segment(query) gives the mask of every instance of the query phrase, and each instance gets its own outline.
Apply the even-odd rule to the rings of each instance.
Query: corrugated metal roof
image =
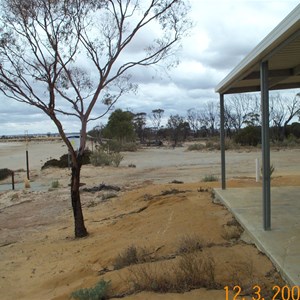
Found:
[[[263,61],[268,61],[269,67],[269,90],[281,89],[300,88],[300,3],[285,19],[242,60],[216,87],[215,91],[222,94],[226,94],[246,92],[256,91],[260,91],[260,63]]]

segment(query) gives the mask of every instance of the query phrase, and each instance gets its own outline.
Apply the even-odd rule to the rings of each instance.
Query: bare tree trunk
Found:
[[[81,167],[82,161],[81,163],[82,158],[79,156],[77,156],[77,165],[73,164],[72,168],[71,187],[71,196],[73,212],[74,217],[75,229],[75,237],[78,238],[84,237],[88,235],[88,233],[84,224],[84,220],[82,210],[81,204],[79,186],[80,188],[80,175]]]

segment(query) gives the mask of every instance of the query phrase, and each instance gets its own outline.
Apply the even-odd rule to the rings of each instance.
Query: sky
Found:
[[[135,113],[145,112],[149,115],[153,109],[164,109],[164,116],[166,120],[170,115],[178,114],[186,117],[187,110],[193,108],[200,110],[204,108],[206,102],[218,101],[219,97],[214,90],[217,84],[286,16],[299,4],[299,0],[190,0],[191,8],[190,16],[194,23],[190,35],[183,40],[182,49],[177,53],[180,64],[170,71],[166,71],[162,68],[138,69],[132,72],[133,82],[138,84],[138,89],[136,93],[132,93],[122,96],[115,105],[115,109],[129,110]],[[0,136],[5,135],[45,133],[49,132],[56,133],[56,127],[49,118],[37,109],[28,105],[19,103],[6,98],[0,93]],[[64,127],[66,132],[78,132],[80,127],[76,120],[64,119]],[[109,113],[104,118],[89,124],[88,130],[99,124],[106,124]]]

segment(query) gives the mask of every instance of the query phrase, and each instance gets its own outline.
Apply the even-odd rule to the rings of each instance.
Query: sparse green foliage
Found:
[[[102,149],[98,149],[91,154],[90,159],[91,164],[95,166],[108,166],[112,165],[116,167],[118,167],[123,159],[124,157],[119,153],[108,153],[106,152]]]
[[[51,188],[55,189],[59,187],[60,185],[59,181],[57,180],[53,181],[52,180],[51,187]]]
[[[122,142],[118,140],[114,139],[110,140],[108,140],[107,143],[102,145],[101,147],[107,152],[118,152],[122,151]]]
[[[205,149],[206,147],[205,145],[198,143],[194,143],[196,144],[189,145],[187,149],[189,151],[200,151]]]
[[[110,154],[106,152],[101,149],[98,149],[91,154],[90,159],[92,165],[95,166],[108,166],[112,163],[111,162]]]
[[[271,178],[275,170],[275,168],[273,164],[271,164],[270,167],[270,176]]]
[[[270,178],[271,178],[275,170],[275,168],[273,164],[272,165],[271,163],[269,172],[270,174]],[[261,166],[261,175],[263,175],[263,169]]]
[[[128,143],[123,143],[121,149],[121,151],[128,152],[134,152],[138,150],[137,144],[134,142],[126,142]]]
[[[111,156],[112,163],[115,167],[119,167],[119,166],[121,162],[124,158],[120,153],[113,153],[109,156]]]
[[[209,175],[205,175],[205,177],[201,180],[204,182],[211,182],[218,181],[218,177],[215,175],[211,174]]]
[[[80,300],[103,300],[108,299],[108,290],[110,285],[110,281],[106,281],[102,279],[95,286],[91,288],[80,289],[76,291],[72,292],[71,296],[73,299]]]
[[[113,139],[114,140],[110,140],[105,144],[101,145],[101,147],[104,151],[109,152],[122,152],[120,151],[127,152],[133,152],[137,151],[137,144],[134,142],[123,142]]]

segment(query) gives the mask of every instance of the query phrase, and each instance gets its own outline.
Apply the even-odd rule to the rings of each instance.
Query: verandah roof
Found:
[[[255,47],[216,87],[215,92],[222,94],[229,94],[236,93],[260,91],[260,63],[268,60],[269,76],[269,90],[300,88],[300,3],[288,16]]]
[[[215,91],[220,94],[220,121],[221,161],[222,189],[226,189],[225,154],[224,106],[224,95],[228,94],[248,92],[261,91],[262,132],[263,194],[263,226],[265,230],[271,230],[271,207],[270,174],[270,151],[269,128],[269,90],[282,89],[300,88],[300,3],[266,38],[262,40],[254,50],[247,56],[220,82]]]

